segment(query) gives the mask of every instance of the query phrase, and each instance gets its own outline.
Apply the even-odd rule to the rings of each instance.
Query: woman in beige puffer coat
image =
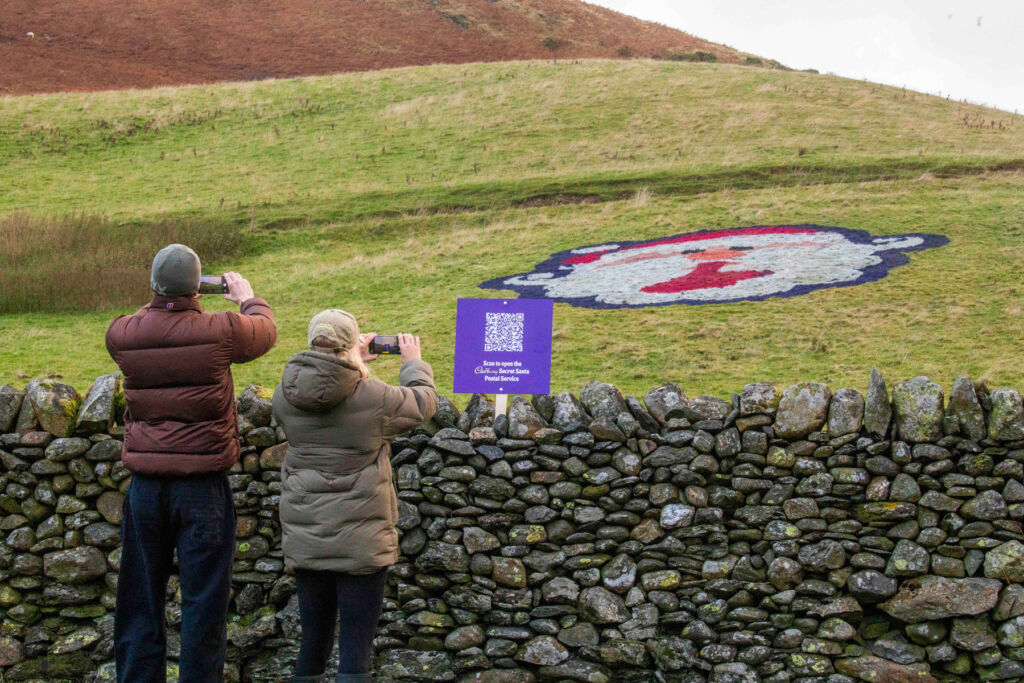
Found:
[[[369,681],[374,631],[381,612],[387,567],[398,560],[397,499],[390,462],[390,440],[430,418],[438,407],[431,366],[421,360],[419,338],[400,334],[401,357],[400,386],[392,386],[370,376],[364,362],[377,358],[367,352],[373,334],[360,334],[355,318],[343,311],[331,309],[314,316],[308,331],[309,350],[295,355],[288,363],[273,398],[273,412],[289,443],[282,469],[281,517],[285,563],[295,571],[300,608],[301,646],[293,681],[321,681],[332,646],[335,620],[340,616],[338,639],[340,654],[337,682]]]

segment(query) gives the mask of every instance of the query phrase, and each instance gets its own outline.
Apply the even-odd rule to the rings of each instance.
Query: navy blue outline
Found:
[[[890,270],[910,262],[906,253],[940,247],[949,243],[949,239],[943,235],[922,233],[909,233],[893,235],[872,235],[865,230],[810,224],[779,224],[746,226],[719,230],[706,230],[632,241],[609,240],[599,243],[577,247],[553,254],[529,272],[502,276],[480,284],[478,288],[511,291],[516,292],[519,298],[550,299],[576,307],[600,309],[643,308],[678,305],[703,305],[765,300],[771,298],[788,298],[803,295],[817,290],[854,286],[879,280],[887,276]],[[609,244],[617,244],[619,248],[671,239],[694,234],[720,235],[753,228],[788,228],[805,228],[840,233],[852,242],[862,244],[874,244],[874,239],[920,237],[924,241],[919,246],[877,251],[882,263],[863,269],[861,277],[853,281],[835,284],[827,283],[812,285],[801,285],[783,293],[717,300],[678,299],[670,302],[643,304],[610,304],[597,301],[597,297],[548,297],[544,285],[508,285],[503,282],[509,278],[543,272],[549,272],[557,275],[564,260],[573,256],[578,256],[577,250]]]

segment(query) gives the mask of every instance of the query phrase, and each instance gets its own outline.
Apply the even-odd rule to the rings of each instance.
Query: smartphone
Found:
[[[397,335],[378,335],[371,340],[368,351],[372,354],[400,354],[400,350]]]
[[[201,276],[198,293],[207,294],[225,294],[229,292],[224,276]]]

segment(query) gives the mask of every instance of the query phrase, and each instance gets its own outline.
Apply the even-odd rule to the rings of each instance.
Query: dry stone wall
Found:
[[[920,376],[888,389],[876,370],[865,393],[806,382],[782,390],[768,383],[749,384],[729,401],[707,396],[688,397],[672,383],[637,398],[623,395],[612,385],[593,381],[579,392],[512,400],[508,415],[495,418],[492,403],[475,395],[463,413],[444,398],[436,418],[394,443],[393,461],[399,498],[402,559],[393,569],[376,644],[377,679],[527,683],[537,681],[815,682],[1024,680],[1024,408],[1019,392],[956,381],[947,399],[941,387]],[[52,380],[33,381],[22,391],[0,386],[0,668],[3,680],[111,680],[113,598],[118,566],[122,496],[131,478],[119,461],[123,400],[117,374],[100,378],[85,395]],[[244,457],[229,474],[239,521],[229,633],[228,680],[284,680],[292,668],[299,635],[294,579],[284,571],[277,514],[283,433],[272,423],[267,390],[250,386],[238,400]],[[174,579],[168,589],[171,659],[176,658],[180,599]]]

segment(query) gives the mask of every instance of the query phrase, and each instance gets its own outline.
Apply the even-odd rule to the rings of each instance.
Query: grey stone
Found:
[[[543,635],[534,638],[522,645],[516,655],[516,659],[537,666],[554,666],[569,658],[569,651],[552,636]]]
[[[896,545],[890,556],[885,572],[888,576],[901,577],[909,577],[921,575],[928,572],[930,565],[930,559],[927,549],[907,539],[901,539]]]
[[[56,462],[67,462],[87,452],[93,444],[87,439],[76,437],[58,438],[53,440],[46,448],[45,453],[45,457],[49,460]]]
[[[906,623],[915,623],[953,617],[978,615],[991,609],[996,605],[1002,584],[999,580],[978,578],[955,579],[929,575],[925,575],[904,582],[895,596],[879,606],[889,615]]]
[[[632,421],[634,432],[637,428],[652,432],[657,431],[661,428],[661,424],[654,418],[650,414],[636,397],[628,395],[625,398],[627,406],[632,416]],[[621,414],[616,420],[621,423],[626,417],[626,414]],[[620,423],[620,427],[625,426]]]
[[[997,639],[1000,646],[1012,648],[1019,648],[1024,647],[1024,617],[1019,616],[1006,621],[998,627]]]
[[[641,577],[641,584],[644,590],[648,592],[656,590],[669,591],[676,590],[681,585],[682,577],[678,571],[674,570],[662,570],[644,573]]]
[[[0,636],[0,666],[6,667],[16,664],[24,659],[24,652],[22,642],[15,638],[8,636]]]
[[[49,553],[43,557],[43,572],[45,576],[59,582],[73,584],[83,583],[101,577],[106,573],[107,567],[106,559],[102,553],[94,547],[85,546],[77,548]]]
[[[864,425],[868,433],[878,438],[883,438],[887,435],[892,416],[892,407],[885,380],[876,366],[871,373],[865,404]]]
[[[963,505],[963,501],[951,497],[937,491],[929,491],[922,496],[918,502],[923,507],[943,512],[955,512]]]
[[[684,392],[675,383],[667,383],[650,391],[644,395],[643,399],[647,412],[663,425],[671,419],[684,416],[687,400]]]
[[[828,640],[844,641],[851,640],[856,637],[856,629],[843,619],[838,617],[831,617],[826,619],[819,625],[817,637]]]
[[[968,520],[980,520],[991,521],[1006,518],[1009,512],[1005,502],[1000,494],[993,490],[987,490],[964,503],[959,509],[959,514]]]
[[[0,433],[10,432],[14,426],[21,409],[22,402],[24,394],[10,385],[6,384],[0,387]]]
[[[13,666],[4,673],[7,681],[51,681],[80,680],[95,669],[95,663],[83,652],[79,651],[65,654],[55,654],[43,657],[28,659]]]
[[[815,572],[825,573],[829,570],[842,568],[846,561],[846,554],[842,545],[836,541],[830,540],[823,541],[805,546],[800,551],[798,557],[800,564],[805,568]]]
[[[935,442],[943,436],[942,424],[944,407],[944,399],[941,387],[922,376],[897,384],[893,391],[893,409],[897,435],[901,440],[911,443]]]
[[[580,587],[576,582],[567,577],[556,577],[545,583],[542,589],[542,594],[545,602],[560,604],[575,604],[578,599],[580,592]]]
[[[427,543],[424,549],[415,561],[416,567],[421,571],[466,572],[469,568],[469,554],[465,548],[461,546],[432,540]]]
[[[80,432],[105,432],[115,423],[115,409],[118,403],[124,400],[123,391],[121,385],[121,372],[116,372],[99,377],[95,380],[87,393],[78,416],[75,431]]]
[[[239,539],[236,545],[235,558],[241,560],[254,560],[266,556],[270,550],[270,546],[268,540],[262,536],[257,535],[243,539]],[[94,525],[89,525],[88,529]]]
[[[517,396],[513,398],[509,405],[508,414],[508,432],[509,438],[518,439],[530,439],[539,431],[547,426],[546,422],[533,406],[522,397]]]
[[[942,641],[948,633],[947,623],[940,621],[924,622],[916,624],[911,624],[906,627],[907,634],[913,642],[919,645],[933,645]]]
[[[1021,616],[1024,616],[1024,586],[1017,583],[1012,583],[1004,587],[1000,595],[998,603],[992,616],[997,621],[1003,621]]]
[[[847,583],[847,588],[852,596],[862,603],[867,604],[881,602],[895,595],[899,585],[897,580],[872,569],[868,569],[852,573]]]
[[[636,583],[637,571],[637,564],[627,554],[619,554],[601,568],[601,574],[602,584],[611,591],[622,594],[626,593]]]
[[[249,384],[239,397],[237,405],[238,413],[256,428],[270,426],[272,414],[272,403],[273,389],[268,388],[253,384]]]
[[[581,402],[571,392],[562,392],[552,397],[552,416],[549,422],[552,427],[563,430],[589,426],[590,418]]]
[[[85,456],[86,460],[93,462],[110,462],[118,460],[121,458],[123,444],[120,440],[112,438],[100,441],[91,446]],[[274,467],[276,470],[279,464]]]
[[[915,518],[917,514],[917,506],[911,503],[901,502],[873,502],[855,505],[855,515],[857,520],[866,524],[875,524],[891,522],[897,522]]]
[[[772,560],[769,566],[767,574],[768,579],[777,590],[784,590],[795,586],[802,582],[803,578],[803,571],[799,563],[791,558],[785,557],[777,557]]]
[[[904,473],[900,473],[893,479],[889,495],[890,500],[915,503],[919,501],[922,496],[921,489],[916,480],[912,477]]]
[[[854,389],[848,388],[843,388],[838,390],[833,394],[828,413],[828,435],[833,438],[844,435],[859,432],[864,418],[865,401],[862,395]]]
[[[793,439],[801,438],[813,431],[820,429],[826,420],[831,394],[827,385],[819,383],[801,383],[790,387],[785,390],[779,403],[774,426],[777,437]]]
[[[996,389],[991,392],[990,397],[992,407],[989,415],[988,428],[988,436],[993,439],[1000,440],[1017,440],[1024,439],[1024,404],[1018,391],[1014,389]]]
[[[1024,582],[1024,545],[1016,539],[1002,544],[986,553],[984,561],[984,576],[997,579],[1010,583],[1019,583]]]
[[[403,677],[415,680],[428,681],[447,681],[455,679],[455,675],[450,657],[447,653],[434,651],[420,651],[396,648],[384,650],[380,657],[379,675],[395,678]]]
[[[582,622],[575,626],[563,629],[558,633],[557,637],[560,642],[570,647],[597,646],[600,641],[599,635],[594,625],[587,622]]]
[[[111,549],[120,545],[121,537],[120,527],[104,521],[90,524],[83,529],[83,540],[88,545],[106,549]]]
[[[987,432],[984,412],[977,396],[974,386],[968,378],[960,376],[956,379],[951,392],[947,409],[947,415],[953,417],[960,432],[974,441],[979,441],[987,437]]]
[[[660,669],[671,672],[680,671],[690,669],[694,666],[696,653],[692,641],[677,636],[667,635],[661,635],[646,641],[648,651]]]
[[[642,468],[642,463],[640,455],[627,448],[618,448],[613,455],[611,465],[619,472],[624,475],[629,476],[638,475]]]
[[[15,422],[15,430],[17,434],[22,435],[36,430],[39,426],[39,422],[36,416],[34,407],[31,401],[27,399],[28,395],[36,390],[40,380],[34,379],[27,384],[23,393],[23,398],[19,412]]]
[[[936,679],[928,673],[926,668],[921,668],[922,665],[909,666],[896,663],[884,658],[871,655],[847,657],[836,660],[835,668],[840,673],[855,679],[888,683],[935,683]]]
[[[688,405],[685,410],[686,418],[692,421],[711,420],[725,420],[732,410],[732,405],[728,402],[717,397],[704,395],[690,399]]]
[[[924,661],[927,653],[923,647],[909,643],[900,634],[894,634],[881,638],[870,644],[870,650],[874,654],[896,663],[906,665]]]
[[[693,521],[696,511],[694,507],[679,503],[671,503],[662,508],[660,519],[660,526],[667,529],[689,526]]]
[[[49,379],[42,379],[31,385],[31,390],[26,389],[25,400],[29,402],[34,409],[36,418],[43,429],[57,437],[67,437],[73,433],[82,399],[74,387]]]
[[[476,623],[471,625],[465,626],[457,628],[449,633],[445,639],[445,648],[449,650],[453,650],[457,651],[482,645],[486,639],[484,628]]]
[[[1012,680],[1019,681],[1024,675],[1024,665],[1019,661],[1012,659],[1003,658],[993,665],[985,665],[981,660],[981,656],[986,653],[980,653],[975,657],[978,664],[977,672],[981,680]],[[998,655],[998,651],[994,654]]]
[[[570,681],[580,681],[584,683],[609,683],[612,679],[611,671],[602,664],[578,659],[570,659],[556,666],[541,667],[538,672],[545,680]]]
[[[773,383],[764,382],[747,384],[743,387],[740,398],[740,412],[741,416],[760,415],[775,415],[781,396]]]
[[[488,552],[500,547],[500,542],[497,537],[490,533],[479,527],[469,527],[463,530],[463,544],[469,553],[473,554],[481,552]]]
[[[590,433],[599,441],[617,441],[621,443],[626,440],[626,435],[622,429],[618,428],[617,421],[609,420],[602,418],[596,418],[590,425]],[[620,413],[620,417],[626,415],[626,413]]]
[[[834,672],[834,668],[829,657],[821,655],[806,653],[793,653],[788,658],[788,669],[797,675],[805,677],[816,676],[825,676]]]
[[[579,599],[579,606],[580,612],[584,619],[596,624],[619,624],[628,620],[631,616],[629,611],[620,597],[602,587],[593,586],[583,590]]]
[[[481,476],[469,484],[469,491],[474,495],[494,500],[502,501],[511,498],[515,495],[515,487],[507,481],[499,478],[485,476]]]
[[[492,559],[493,565],[492,579],[497,583],[515,588],[523,588],[526,584],[526,569],[521,559],[510,557],[497,557]]]
[[[949,637],[950,643],[959,649],[974,652],[980,652],[997,644],[996,634],[991,629],[987,616],[970,619],[959,618],[954,620]]]
[[[649,658],[644,642],[622,638],[611,638],[600,645],[600,657],[604,663],[614,666],[619,666],[641,668],[648,664]]]
[[[591,381],[580,390],[580,401],[592,417],[596,419],[602,418],[614,422],[619,414],[628,410],[621,392],[613,385],[597,381]]]
[[[743,662],[727,662],[715,665],[709,678],[707,683],[760,683],[762,679],[751,666]]]
[[[437,409],[432,419],[440,429],[457,427],[460,414],[456,406],[450,399],[443,395],[439,395]]]

